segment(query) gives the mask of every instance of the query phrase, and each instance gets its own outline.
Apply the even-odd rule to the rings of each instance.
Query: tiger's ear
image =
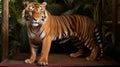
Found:
[[[24,1],[23,4],[25,8],[30,2],[28,1]]]
[[[41,3],[45,6],[47,5],[47,2],[45,2]]]

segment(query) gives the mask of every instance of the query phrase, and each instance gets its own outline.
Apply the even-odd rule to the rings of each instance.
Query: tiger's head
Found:
[[[46,16],[45,14],[46,8],[47,3],[45,2],[41,3],[33,2],[24,2],[25,8],[22,12],[22,17],[25,21],[29,21],[29,22],[32,26],[36,27],[42,24],[43,24],[44,20],[45,22]]]

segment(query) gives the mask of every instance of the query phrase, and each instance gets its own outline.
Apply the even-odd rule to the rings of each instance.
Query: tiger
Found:
[[[86,60],[91,61],[96,60],[98,58],[103,56],[102,40],[100,34],[97,24],[94,20],[87,16],[83,15],[63,15],[59,16],[53,15],[46,9],[47,3],[48,2],[41,2],[43,3],[35,2],[30,2],[26,1],[28,2],[24,2],[25,7],[22,12],[22,17],[25,22],[27,28],[29,41],[30,46],[31,54],[30,58],[26,59],[25,62],[30,64],[35,62],[36,60],[36,53],[38,49],[39,44],[42,44],[42,47],[40,56],[37,60],[37,64],[40,65],[48,65],[48,58],[50,50],[50,49],[52,42],[57,40],[64,39],[64,38],[69,40],[69,38],[74,37],[76,38],[74,39],[80,42],[78,43],[83,43],[84,46],[90,50],[90,55],[86,57]],[[73,53],[70,54],[71,57],[79,57],[83,52],[81,51],[81,47],[77,52]],[[77,45],[78,47],[81,45]]]

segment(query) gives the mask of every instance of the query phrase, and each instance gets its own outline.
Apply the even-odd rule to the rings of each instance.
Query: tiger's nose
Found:
[[[33,18],[34,21],[37,21],[37,18]]]
[[[33,18],[33,22],[37,23],[38,21],[38,19],[37,18]]]

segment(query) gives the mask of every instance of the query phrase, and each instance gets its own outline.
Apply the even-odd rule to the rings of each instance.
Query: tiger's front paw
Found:
[[[44,59],[40,60],[39,60],[37,64],[37,65],[41,66],[45,66],[48,65],[48,61]]]
[[[27,59],[26,58],[25,63],[29,63],[30,64],[34,62],[36,60],[31,59]]]

